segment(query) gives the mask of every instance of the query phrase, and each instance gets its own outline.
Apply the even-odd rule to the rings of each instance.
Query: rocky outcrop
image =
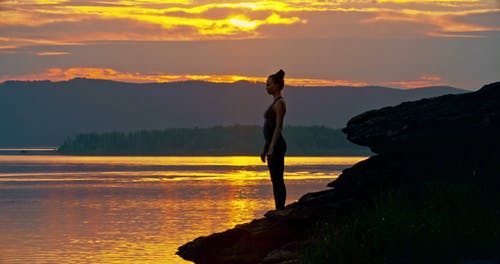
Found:
[[[500,98],[499,83],[494,83],[485,86],[477,92],[455,95],[446,95],[429,99],[403,103],[399,105],[366,112],[351,119],[343,130],[347,135],[348,140],[357,144],[370,147],[374,153],[387,153],[391,152],[402,153],[424,151],[422,152],[444,151],[449,152],[447,148],[468,148],[472,145],[498,143],[499,140],[488,142],[484,139],[492,139],[500,129],[500,108],[498,104]]]
[[[500,185],[500,168],[499,163],[500,154],[500,81],[486,86],[475,92],[457,95],[448,95],[406,103],[367,112],[351,119],[343,130],[351,142],[370,147],[377,154],[345,170],[336,180],[329,184],[332,189],[303,196],[299,201],[288,206],[284,210],[267,213],[265,218],[252,221],[224,232],[198,238],[180,247],[177,254],[185,259],[200,263],[301,263],[300,248],[307,244],[313,230],[319,225],[325,222],[336,222],[372,196],[386,189],[395,189],[416,190],[423,182],[459,181],[476,182],[498,190]]]
[[[368,193],[387,188],[398,188],[415,184],[424,181],[464,181],[481,183],[500,182],[498,175],[500,156],[500,81],[485,86],[478,91],[459,95],[448,95],[401,104],[397,106],[366,112],[351,119],[343,130],[349,140],[357,144],[368,146],[377,154],[343,171],[337,180],[329,184],[329,187],[335,187],[337,191],[349,195],[357,192]]]
[[[296,249],[307,243],[310,233],[319,223],[332,221],[347,214],[351,207],[351,199],[336,199],[333,189],[321,192],[308,194],[304,196],[297,202],[288,206],[284,210],[268,212],[265,218],[252,221],[221,233],[217,233],[206,237],[201,237],[180,247],[177,254],[184,258],[201,264],[207,263],[264,263],[268,264],[275,263],[300,263],[300,256]]]

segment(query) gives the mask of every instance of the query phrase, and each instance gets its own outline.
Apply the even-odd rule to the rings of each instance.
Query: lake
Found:
[[[174,254],[179,246],[198,237],[225,230],[263,216],[268,211],[274,208],[271,184],[266,164],[262,163],[257,156],[171,157],[112,157],[41,155],[0,155],[0,263],[189,263]],[[366,157],[286,157],[285,179],[288,195],[286,204],[293,203],[305,193],[327,189],[326,185],[338,176],[342,170]]]

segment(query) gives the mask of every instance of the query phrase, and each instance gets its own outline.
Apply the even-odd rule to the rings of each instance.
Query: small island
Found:
[[[351,119],[343,130],[349,140],[357,144],[369,147],[376,154],[346,170],[334,181],[329,184],[330,190],[306,194],[298,201],[287,206],[284,210],[268,212],[264,218],[240,225],[226,231],[199,238],[180,247],[177,254],[183,258],[200,264],[207,263],[383,263],[499,263],[500,256],[500,141],[500,81],[485,86],[478,91],[459,95],[448,95],[411,102],[366,112]]]

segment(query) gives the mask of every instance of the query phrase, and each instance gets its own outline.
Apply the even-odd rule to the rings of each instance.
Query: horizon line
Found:
[[[105,80],[117,82],[136,83],[174,83],[192,81],[197,81],[213,83],[234,83],[244,81],[252,83],[266,83],[267,76],[260,76],[240,74],[177,74],[157,72],[147,73],[122,71],[111,68],[89,67],[71,67],[69,68],[49,68],[42,72],[13,76],[5,75],[0,77],[0,84],[9,81],[50,81],[54,82],[61,81],[68,81],[80,78],[82,79]],[[336,86],[359,87],[375,86],[388,87],[396,89],[411,89],[429,87],[444,86],[456,88],[439,76],[431,73],[419,74],[412,80],[403,80],[381,81],[376,82],[367,80],[337,79],[302,77],[290,77],[288,74],[285,78],[285,83],[287,86],[306,87],[329,87]]]
[[[141,85],[154,84],[167,84],[186,83],[195,82],[211,84],[235,84],[240,83],[261,84],[265,84],[265,80],[253,80],[245,79],[229,81],[220,81],[206,80],[192,79],[168,81],[138,82],[114,79],[95,78],[83,77],[72,77],[74,78],[52,80],[50,79],[12,79],[0,80],[0,86],[7,83],[20,82],[29,83],[46,82],[55,83],[70,82],[79,80],[98,81],[104,81],[117,83]],[[470,91],[470,90],[445,84],[431,84],[423,86],[407,87],[397,87],[381,84],[372,84],[354,85],[347,83],[336,83],[328,84],[323,82],[317,83],[310,82],[309,84],[290,84],[287,78],[286,80],[285,87],[308,88],[338,88],[342,87],[351,88],[383,88],[406,91],[407,90],[413,90],[429,88],[450,88],[459,90]]]

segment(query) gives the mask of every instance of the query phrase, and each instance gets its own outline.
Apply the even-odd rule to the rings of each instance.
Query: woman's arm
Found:
[[[283,100],[280,100],[273,106],[276,114],[276,125],[269,148],[267,155],[272,155],[273,153],[274,146],[280,135],[282,130],[284,117],[286,110],[286,106]]]
[[[266,161],[266,156],[269,148],[268,147],[268,143],[265,143],[264,148],[263,146],[263,150],[260,155],[261,161],[265,163]]]

